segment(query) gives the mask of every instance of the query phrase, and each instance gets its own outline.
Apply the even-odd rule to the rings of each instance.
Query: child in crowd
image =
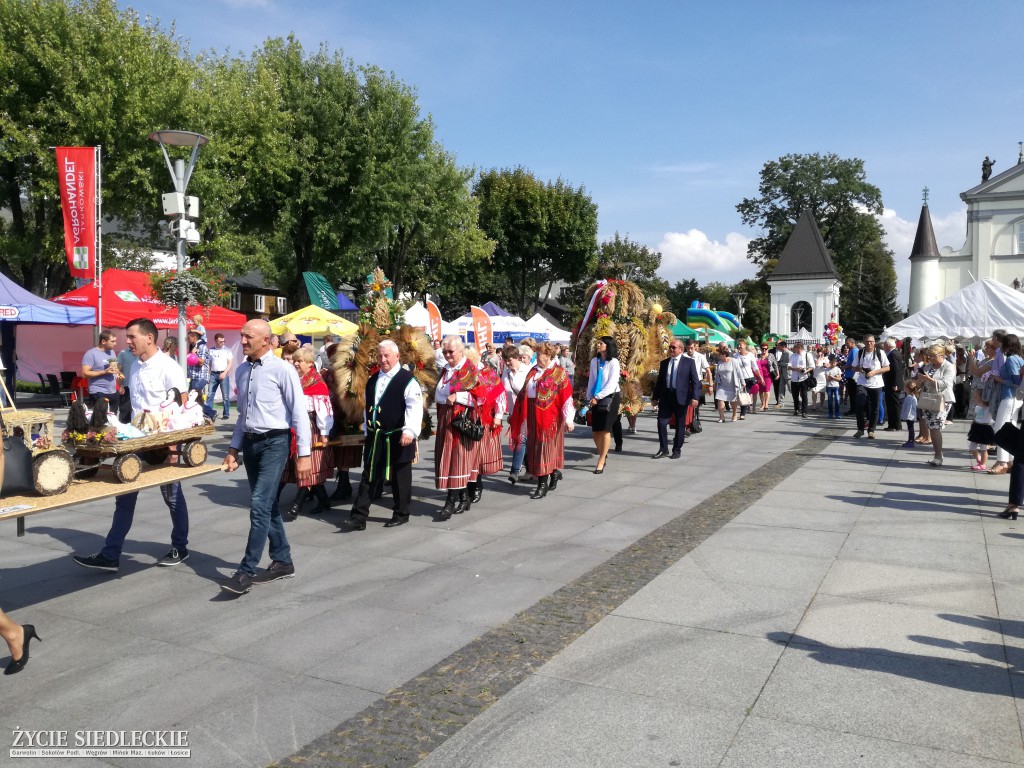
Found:
[[[983,399],[983,391],[976,388],[973,392],[974,408],[974,418],[968,436],[969,440],[968,444],[969,450],[976,463],[970,469],[980,472],[987,472],[988,449],[992,439],[992,426],[994,419],[987,404]]]
[[[206,337],[206,330],[203,324],[203,317],[200,313],[193,316],[194,331],[199,334],[199,340],[208,346],[209,343]]]
[[[905,448],[915,448],[915,424],[918,418],[918,413],[917,404],[918,400],[917,396],[920,390],[920,386],[918,382],[914,380],[908,380],[904,387],[904,398],[902,404],[900,418],[907,424],[908,430],[908,441],[902,446]]]
[[[838,360],[837,355],[831,353],[828,357],[828,366],[825,372],[825,392],[828,410],[828,419],[841,419],[841,410],[839,397],[840,385],[843,379],[843,370],[838,364]]]

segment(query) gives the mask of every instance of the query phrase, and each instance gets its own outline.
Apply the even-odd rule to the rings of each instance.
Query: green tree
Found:
[[[599,279],[606,278],[617,278],[635,282],[647,296],[666,296],[669,290],[669,284],[662,278],[658,277],[657,272],[661,264],[662,254],[621,235],[616,231],[613,237],[601,243],[598,249],[595,277]]]
[[[543,297],[542,289],[549,295],[555,281],[576,282],[591,274],[597,249],[597,207],[582,187],[574,188],[561,179],[545,184],[522,167],[510,170],[493,170],[482,174],[474,187],[474,194],[480,202],[480,227],[495,244],[495,264],[507,281],[515,309],[520,313],[533,313]]]
[[[867,181],[863,160],[844,159],[834,154],[790,154],[765,164],[761,170],[758,197],[745,199],[736,206],[744,224],[760,228],[764,233],[748,245],[748,257],[761,267],[760,277],[769,276],[802,210],[811,210],[842,280],[843,326],[851,333],[876,332],[898,315],[894,289],[896,278],[892,254],[883,242],[884,232],[876,217],[883,211],[881,191]],[[868,280],[873,281],[876,291],[866,290]]]
[[[679,281],[666,292],[667,305],[681,320],[685,321],[685,315],[692,302],[700,299],[700,287],[696,279],[690,279]]]

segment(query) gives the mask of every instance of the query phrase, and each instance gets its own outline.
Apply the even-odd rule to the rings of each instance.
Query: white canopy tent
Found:
[[[549,321],[538,312],[526,321],[526,326],[531,332],[541,334],[546,334],[548,339],[554,343],[563,344],[569,343],[571,336],[570,332],[560,328]]]
[[[416,302],[405,311],[404,315],[404,319],[407,324],[414,327],[425,329],[429,328],[429,314],[426,308],[422,303]]]
[[[1011,287],[990,279],[985,278],[962,289],[956,293],[924,309],[885,329],[881,338],[939,339],[975,339],[988,337],[994,329],[1002,328],[1019,336],[1024,334],[1024,295]]]

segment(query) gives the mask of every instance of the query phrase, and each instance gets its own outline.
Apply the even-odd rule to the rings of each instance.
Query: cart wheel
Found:
[[[93,457],[78,457],[76,461],[75,472],[75,476],[79,479],[90,479],[96,476],[100,467],[100,461]]]
[[[162,447],[140,452],[139,454],[146,463],[153,466],[162,465],[166,463],[170,454],[170,449],[166,447]]]
[[[69,486],[75,474],[74,462],[68,451],[58,449],[38,455],[33,461],[33,476],[34,486],[39,495],[48,496],[64,493]]]
[[[198,467],[203,465],[207,458],[208,453],[207,446],[199,440],[195,440],[185,444],[183,451],[183,455],[185,464],[190,467]]]
[[[140,457],[135,454],[125,454],[116,458],[113,464],[113,468],[115,475],[121,483],[128,483],[132,482],[138,478],[141,472],[142,464]]]

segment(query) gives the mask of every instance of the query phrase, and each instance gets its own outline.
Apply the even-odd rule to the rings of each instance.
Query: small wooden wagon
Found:
[[[203,436],[214,434],[213,425],[207,424],[187,429],[156,433],[145,437],[120,440],[114,442],[94,441],[74,444],[78,467],[76,473],[79,478],[87,478],[95,475],[103,461],[112,458],[112,469],[118,480],[123,483],[133,482],[140,476],[143,460],[152,465],[159,465],[165,463],[173,446],[177,446],[185,466],[198,467],[205,463],[208,453],[207,447],[201,440]]]
[[[74,473],[74,461],[70,453],[53,438],[53,416],[51,412],[43,410],[27,409],[18,410],[11,407],[2,410],[4,436],[11,438],[21,439],[31,453],[31,468],[33,483],[36,491],[41,495],[46,496],[63,493],[71,483]]]

